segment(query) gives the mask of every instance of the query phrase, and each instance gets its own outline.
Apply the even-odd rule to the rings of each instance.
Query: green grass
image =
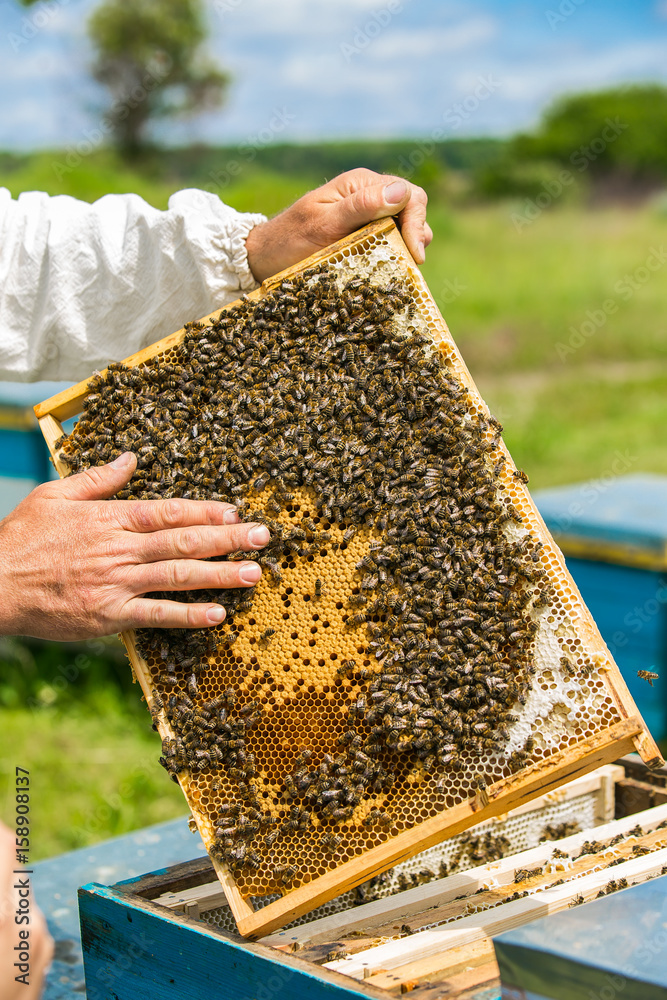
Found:
[[[617,284],[643,266],[654,248],[667,244],[667,217],[649,208],[635,210],[616,208],[594,211],[567,209],[547,211],[532,224],[518,233],[511,219],[516,206],[504,202],[454,213],[436,204],[428,215],[435,234],[423,272],[471,370],[510,373],[528,369],[563,370],[590,363],[667,359],[667,260],[635,291]],[[563,362],[555,351],[558,343],[568,344],[572,327],[579,331],[589,311],[598,312],[609,299],[618,310],[606,318],[597,332]]]
[[[188,810],[180,789],[172,783],[157,762],[161,752],[159,736],[150,729],[150,717],[146,711],[141,715],[122,702],[117,690],[108,687],[79,705],[71,704],[64,710],[44,708],[35,711],[16,709],[0,713],[3,738],[0,753],[0,798],[3,819],[8,822],[12,814],[13,775],[17,766],[29,769],[31,785],[31,859],[35,860],[80,847],[141,827],[186,814]],[[138,702],[140,694],[136,687],[132,696]]]
[[[436,235],[423,271],[480,390],[505,426],[505,439],[517,463],[530,474],[532,487],[595,479],[609,471],[618,452],[628,455],[628,471],[667,473],[667,452],[664,443],[667,420],[667,263],[627,298],[614,285],[643,265],[653,249],[667,242],[667,215],[649,207],[637,210],[614,207],[590,212],[570,205],[556,206],[518,233],[511,217],[521,206],[504,203],[454,209],[441,201],[431,204],[429,219]],[[136,687],[126,688],[118,678],[118,665],[87,680],[50,704],[49,685],[58,674],[57,653],[37,666],[28,659],[23,665],[0,647],[0,671],[20,690],[17,671],[37,673],[45,680],[43,706],[30,713],[0,684],[1,717],[0,798],[5,818],[11,814],[10,777],[16,764],[32,770],[35,858],[78,847],[186,812],[182,796],[156,762],[161,750]],[[0,158],[0,181],[14,193],[35,189],[93,200],[108,192],[135,191],[157,207],[164,208],[171,193],[181,187],[214,183],[210,175],[225,170],[225,153],[199,161],[195,150],[177,165],[168,154],[138,171],[123,166],[111,152],[99,151],[65,173],[58,167],[63,155],[43,153],[23,158]],[[322,178],[253,167],[219,191],[224,200],[242,210],[277,212]],[[578,349],[560,359],[557,347],[609,298],[618,308]],[[73,660],[72,649],[62,652],[63,663]]]

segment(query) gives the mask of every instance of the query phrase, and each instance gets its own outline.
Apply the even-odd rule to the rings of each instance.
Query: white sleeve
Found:
[[[0,188],[0,379],[22,381],[39,379],[79,381],[112,360],[119,360],[234,299],[257,285],[248,267],[244,240],[253,227],[266,219],[263,215],[237,213],[210,193],[190,189],[171,196],[167,211],[157,211],[136,195],[107,195],[91,205],[66,196],[51,197],[34,191],[13,200],[8,190]]]

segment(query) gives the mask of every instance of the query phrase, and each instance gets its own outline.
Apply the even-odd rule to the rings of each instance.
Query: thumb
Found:
[[[398,178],[393,179],[384,177],[381,183],[361,187],[336,204],[340,215],[340,224],[348,233],[374,220],[398,214],[405,206],[410,198],[410,188],[407,182]]]
[[[59,499],[82,500],[100,500],[110,498],[128,483],[136,467],[136,456],[130,452],[125,452],[111,463],[97,467],[93,467],[59,481],[50,482],[41,495]]]

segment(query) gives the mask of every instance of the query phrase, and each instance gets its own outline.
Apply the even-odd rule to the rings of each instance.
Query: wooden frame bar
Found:
[[[532,510],[530,527],[556,562],[561,580],[565,580],[575,599],[575,608],[568,612],[587,653],[605,663],[602,672],[606,688],[617,709],[619,721],[489,787],[457,805],[425,821],[302,886],[286,892],[282,898],[255,912],[242,896],[226,866],[214,860],[214,866],[242,935],[254,938],[267,934],[393,865],[473,825],[514,808],[576,776],[584,774],[635,749],[649,766],[660,766],[663,761],[638,712],[632,698],[566,568],[564,558],[555,545],[530,497],[525,493]],[[378,221],[271,278],[247,297],[257,301],[287,277],[303,271],[373,237],[381,236],[389,245],[410,280],[429,303],[429,325],[436,345],[446,354],[450,369],[467,389],[481,410],[489,413],[450,335],[446,324],[432,300],[424,279],[412,260],[392,219]],[[69,468],[57,457],[55,443],[62,432],[61,421],[80,413],[88,388],[86,380],[34,407],[59,475],[66,475]],[[150,707],[154,703],[149,671],[137,651],[132,632],[122,634],[133,670]],[[126,359],[127,365],[139,365],[183,340],[183,329]],[[182,774],[178,779],[206,844],[206,825],[189,793],[189,778]],[[174,736],[163,713],[158,713],[158,729],[162,737]],[[514,466],[508,451],[502,445],[510,471]],[[204,320],[218,316],[217,310]]]
[[[317,924],[323,923],[324,933],[335,936],[335,928],[339,927],[348,929],[372,924],[373,908],[389,905],[394,896],[356,907],[289,930],[280,931],[272,936],[261,939],[263,943],[286,950],[298,950],[311,940]],[[615,783],[623,778],[623,767],[613,765],[606,765],[563,786],[556,793],[559,803],[594,794],[597,801],[596,818],[597,822],[607,822],[613,813],[613,804]],[[227,897],[217,878],[209,883],[197,883],[177,891],[170,891],[154,898],[162,905],[172,909],[184,910],[191,903],[196,902],[201,913],[227,904]],[[404,908],[405,915],[418,910],[432,897],[437,902],[441,880],[401,893],[401,903],[396,905]],[[507,818],[511,820],[523,815],[536,813],[551,806],[554,793],[548,793],[510,811]],[[210,875],[215,873],[210,862]],[[317,938],[321,938],[321,933],[317,931]]]
[[[625,878],[630,885],[660,874],[667,861],[667,847],[649,854],[629,860],[610,869],[603,869],[532,895],[499,905],[481,913],[462,918],[452,928],[447,925],[384,944],[344,959],[325,964],[325,968],[341,972],[353,978],[364,979],[381,969],[385,971],[440,954],[445,951],[480,941],[569,907],[575,901],[591,901],[610,881]]]

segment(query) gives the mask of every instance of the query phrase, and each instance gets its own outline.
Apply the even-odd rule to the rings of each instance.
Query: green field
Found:
[[[558,204],[518,231],[512,217],[522,210],[521,203],[451,205],[434,198],[428,217],[436,235],[423,271],[480,390],[504,425],[507,445],[535,487],[593,479],[608,473],[620,451],[630,472],[648,471],[667,474],[667,451],[664,446],[667,419],[667,255],[667,213],[656,205],[635,209],[611,207],[594,211]],[[79,846],[185,812],[182,796],[158,766],[159,742],[139,701],[139,689],[100,674],[98,687],[69,685],[64,693],[48,694],[57,669],[52,657],[43,668],[35,710],[23,710],[5,691],[0,758],[0,797],[4,816],[10,816],[10,773],[16,765],[32,769],[35,858]],[[162,208],[172,190],[201,181],[202,171],[174,182],[165,170],[137,174],[119,166],[110,154],[97,154],[58,178],[54,166],[59,156],[43,155],[0,163],[0,181],[14,193],[35,188],[93,199],[108,191],[135,191]],[[254,170],[222,191],[225,200],[239,208],[275,212],[324,178]],[[69,649],[62,662],[75,656]]]

